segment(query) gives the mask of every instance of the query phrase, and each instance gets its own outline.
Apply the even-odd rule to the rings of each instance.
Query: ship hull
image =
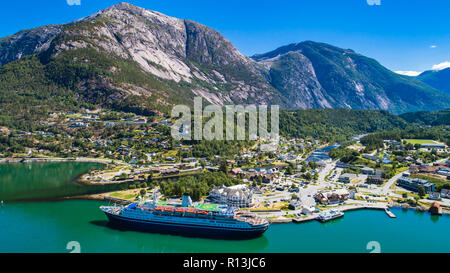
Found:
[[[106,215],[111,223],[116,226],[151,232],[179,234],[185,234],[208,237],[218,237],[249,238],[260,237],[268,228],[268,226],[264,226],[246,229],[238,228],[227,228],[208,226],[200,225],[186,224],[163,222],[147,221],[127,218],[105,212]]]

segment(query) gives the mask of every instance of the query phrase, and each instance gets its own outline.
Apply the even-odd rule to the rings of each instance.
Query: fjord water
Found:
[[[77,241],[81,247],[81,252],[90,253],[102,252],[135,253],[184,253],[237,252],[255,253],[264,252],[298,253],[319,252],[352,252],[368,253],[367,244],[372,241],[379,242],[382,252],[450,252],[450,237],[447,232],[450,225],[450,216],[439,217],[410,210],[391,209],[398,217],[392,220],[382,211],[366,210],[347,212],[344,217],[328,223],[311,222],[299,224],[273,224],[262,237],[249,240],[222,240],[188,237],[173,235],[119,230],[109,226],[105,215],[98,208],[106,203],[101,201],[81,200],[67,200],[63,201],[50,201],[6,202],[0,210],[0,253],[17,252],[38,253],[71,252],[66,247],[69,242]],[[58,171],[52,172],[44,165],[34,169],[32,180],[38,185],[42,185],[41,179],[57,176],[66,181],[62,184],[52,180],[58,194],[65,192],[63,184],[71,186],[71,180],[66,174],[71,170],[73,176],[78,176],[81,172],[97,166],[92,165],[79,167],[62,164],[68,168],[58,167]],[[23,165],[12,164],[13,168],[1,168],[1,179],[8,177],[20,178],[20,181],[9,178],[8,183],[15,183],[28,178],[24,175],[17,175],[16,171],[24,172]],[[25,196],[27,192],[37,188],[39,192],[42,188],[30,183],[25,187],[19,183],[16,188]],[[6,189],[11,193],[11,187],[2,186],[1,190]],[[65,174],[57,175],[60,171]]]
[[[75,178],[93,169],[100,169],[104,165],[97,163],[75,162],[32,162],[29,163],[0,164],[0,200],[6,200],[4,201],[31,199],[43,199],[77,195],[101,191],[103,187],[95,186],[88,187],[74,182]]]
[[[83,253],[111,252],[118,253],[191,253],[234,252],[256,253],[263,252],[275,253],[344,252],[368,253],[367,244],[372,241],[380,242],[381,252],[450,252],[450,237],[447,232],[450,225],[450,216],[435,217],[425,213],[419,213],[411,210],[393,209],[398,218],[392,220],[382,211],[361,211],[347,212],[343,218],[324,224],[315,221],[301,224],[273,224],[262,237],[249,240],[222,240],[188,237],[173,235],[119,230],[108,226],[106,218],[98,208],[105,202],[84,200],[24,203],[9,203],[0,210],[0,252],[35,252],[40,253],[71,252],[65,248],[69,242],[75,241],[79,243]]]

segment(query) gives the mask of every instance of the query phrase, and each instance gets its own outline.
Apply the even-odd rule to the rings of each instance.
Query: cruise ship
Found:
[[[330,211],[326,211],[320,214],[317,219],[322,222],[326,222],[344,216],[344,213],[340,211],[334,210],[328,210]]]
[[[256,237],[261,235],[268,229],[269,225],[268,221],[253,214],[242,211],[236,208],[214,204],[201,204],[193,207],[191,198],[187,195],[183,196],[182,205],[170,205],[156,201],[156,195],[154,195],[153,200],[135,203],[125,206],[101,206],[100,208],[106,215],[111,223],[126,227],[135,228],[148,231],[176,233],[183,233],[196,235],[236,237]]]

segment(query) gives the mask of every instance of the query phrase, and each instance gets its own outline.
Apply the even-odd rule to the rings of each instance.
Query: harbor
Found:
[[[0,215],[9,221],[0,223],[0,227],[5,231],[0,237],[0,252],[67,252],[62,246],[71,241],[79,241],[86,253],[103,252],[147,253],[176,252],[244,252],[248,253],[261,252],[283,253],[334,252],[366,252],[365,244],[374,240],[380,241],[385,252],[449,252],[448,246],[450,242],[434,240],[431,244],[429,234],[422,234],[423,230],[431,229],[444,232],[450,223],[448,215],[432,215],[420,206],[414,210],[401,208],[399,203],[374,199],[347,199],[336,204],[316,204],[316,211],[296,217],[301,210],[287,211],[281,208],[263,207],[254,209],[257,215],[267,219],[271,224],[263,235],[255,239],[237,240],[185,236],[180,234],[168,234],[153,232],[140,232],[118,228],[109,224],[106,216],[99,210],[100,206],[115,204],[126,206],[134,201],[106,193],[104,186],[111,187],[116,185],[99,185],[98,188],[77,183],[73,180],[90,170],[101,167],[101,164],[84,162],[35,162],[15,164],[0,164],[3,174],[1,200],[7,200],[0,210]],[[302,196],[305,205],[319,202],[320,198],[315,201],[317,188],[326,182],[324,178],[330,171],[333,166],[332,161],[320,170],[318,184],[310,186]],[[258,194],[259,198],[281,198],[290,192],[273,189],[274,194]],[[330,212],[330,210],[338,211],[337,217],[331,217],[319,222],[321,216]],[[349,244],[341,244],[344,235],[356,238]],[[410,245],[410,237],[419,238],[419,245]],[[139,193],[140,189],[129,190],[133,199]],[[57,234],[43,237],[42,234]],[[186,248],[186,244],[196,247]],[[401,242],[394,245],[390,242]],[[322,241],[321,247],[316,245]]]
[[[434,252],[450,252],[450,237],[441,235],[446,233],[450,222],[450,216],[432,216],[426,213],[398,208],[390,209],[397,215],[397,219],[390,219],[383,210],[359,210],[347,211],[344,217],[325,223],[311,221],[300,224],[291,223],[281,224],[272,224],[263,236],[248,240],[227,240],[154,233],[147,233],[121,230],[109,226],[106,218],[98,207],[109,202],[90,200],[68,200],[52,202],[8,202],[0,211],[0,218],[9,220],[0,224],[2,231],[0,235],[0,252],[5,253],[23,252],[46,253],[52,252],[67,253],[66,244],[71,241],[79,241],[84,253],[221,253],[225,252],[236,253],[308,253],[312,252],[327,253],[367,253],[366,246],[369,241],[380,241],[383,253]],[[425,233],[424,230],[433,230]],[[348,240],[343,238],[353,238]]]

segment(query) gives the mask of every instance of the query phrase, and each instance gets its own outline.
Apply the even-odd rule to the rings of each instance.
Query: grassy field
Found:
[[[128,200],[130,201],[134,201],[139,194],[139,190],[125,190],[127,191],[122,191],[110,193],[109,196],[111,197]]]
[[[450,181],[444,180],[445,179],[440,179],[432,176],[420,174],[415,174],[417,175],[413,175],[410,177],[423,179],[427,180],[432,183],[435,184],[436,190],[439,191],[443,188],[450,188]]]
[[[408,143],[414,144],[412,145],[419,144],[434,144],[437,142],[433,140],[421,139],[406,139],[404,140]]]

